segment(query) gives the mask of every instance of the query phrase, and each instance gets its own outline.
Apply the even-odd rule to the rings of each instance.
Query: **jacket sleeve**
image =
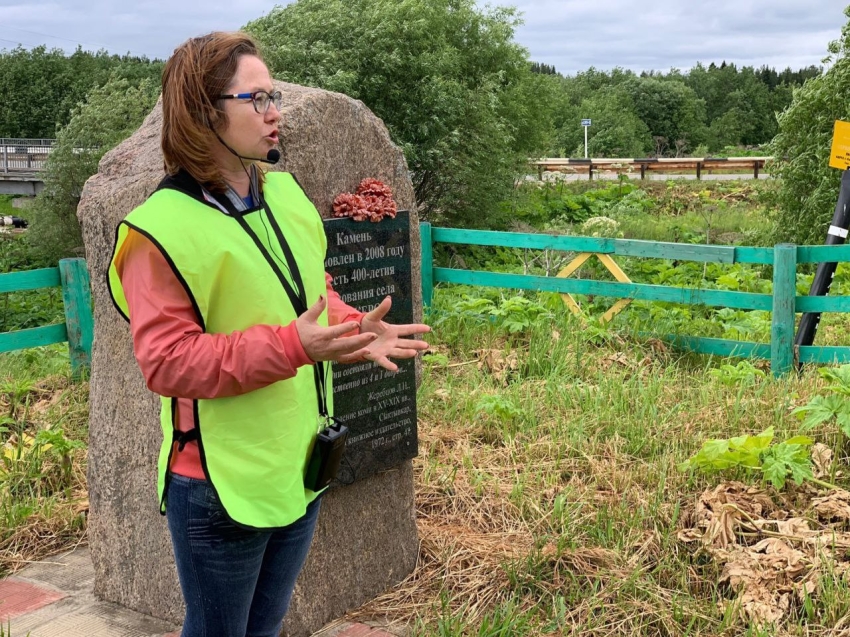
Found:
[[[329,325],[338,325],[349,321],[353,321],[359,324],[366,314],[346,304],[332,286],[333,278],[327,273],[325,274],[328,303],[327,302],[328,320]],[[359,329],[351,333],[358,333]]]

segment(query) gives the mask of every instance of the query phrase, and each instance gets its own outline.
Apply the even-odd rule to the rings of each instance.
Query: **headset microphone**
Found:
[[[281,153],[276,147],[269,150],[265,158],[256,158],[243,156],[238,153],[232,148],[221,138],[217,132],[213,131],[220,143],[231,153],[241,160],[258,161],[270,164],[276,164],[280,159]]]
[[[271,148],[267,154],[266,159],[260,161],[271,164],[275,164],[279,161],[281,156],[281,152],[275,148]]]

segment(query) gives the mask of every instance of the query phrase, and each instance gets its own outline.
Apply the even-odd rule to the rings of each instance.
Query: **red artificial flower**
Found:
[[[393,197],[391,188],[379,180],[372,178],[364,178],[358,186],[356,194],[348,193],[343,193],[337,196],[333,203],[334,216],[339,217],[349,217],[357,221],[363,221],[367,219],[375,223],[386,217],[395,218],[397,213],[397,207]]]

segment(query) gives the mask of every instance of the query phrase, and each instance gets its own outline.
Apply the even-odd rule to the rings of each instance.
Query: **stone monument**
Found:
[[[105,282],[118,222],[152,193],[164,174],[160,148],[161,106],[157,106],[134,135],[102,158],[98,173],[86,182],[78,209],[95,303],[95,335],[91,384],[89,465],[88,478],[90,497],[89,537],[95,569],[95,593],[100,597],[176,623],[182,622],[183,606],[165,519],[158,512],[155,463],[162,436],[158,422],[159,400],[146,388],[133,355],[129,328],[113,306]],[[284,626],[284,634],[301,637],[399,583],[414,569],[418,553],[411,454],[407,452],[397,464],[333,489],[325,496],[310,556],[299,580]],[[292,172],[323,217],[331,217],[334,196],[353,189],[366,177],[378,178],[392,188],[399,209],[409,209],[410,294],[415,319],[421,317],[420,248],[413,188],[402,151],[392,143],[384,124],[361,103],[341,94],[276,82],[284,97],[280,127],[282,159],[273,169]],[[376,396],[385,400],[391,392]]]

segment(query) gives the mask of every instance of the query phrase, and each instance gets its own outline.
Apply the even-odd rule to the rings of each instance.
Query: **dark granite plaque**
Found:
[[[338,477],[338,484],[349,484],[401,463],[417,455],[417,425],[414,359],[396,361],[400,370],[394,374],[370,362],[333,365],[333,396],[335,417],[349,427],[350,433]],[[324,221],[328,244],[325,269],[333,278],[333,287],[346,303],[364,312],[373,309],[387,296],[392,297],[392,307],[385,320],[394,324],[413,323],[409,213],[400,210],[395,219],[385,219],[377,223],[353,221],[349,219],[329,219]]]

